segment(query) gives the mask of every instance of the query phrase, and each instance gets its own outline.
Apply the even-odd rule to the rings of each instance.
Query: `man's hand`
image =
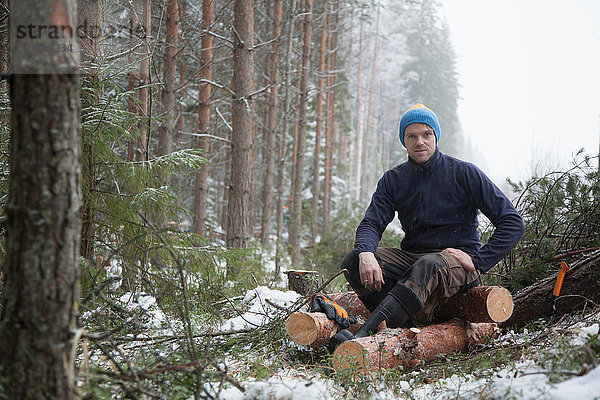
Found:
[[[381,268],[373,253],[369,252],[364,252],[359,254],[359,274],[361,281],[365,287],[379,291],[384,283],[384,281]]]
[[[456,258],[465,270],[472,272],[476,271],[476,268],[475,268],[471,258],[468,254],[461,250],[453,248],[448,248],[444,250],[443,249],[442,253],[447,253],[451,255]]]

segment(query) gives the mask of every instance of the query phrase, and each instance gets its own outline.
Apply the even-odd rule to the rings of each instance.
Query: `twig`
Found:
[[[587,302],[591,303],[592,304],[596,307],[600,307],[599,305],[590,299],[584,296],[580,295],[561,295],[560,294],[559,299],[575,297],[575,298],[579,298],[583,299]]]
[[[319,287],[316,289],[315,293],[321,292],[331,281],[343,273],[345,273],[349,271],[346,269],[341,269],[341,270],[334,274],[329,278]],[[290,311],[288,315],[290,315],[294,312],[296,312],[302,308],[304,306],[310,302],[311,296],[307,295],[305,295],[302,302],[291,311]]]
[[[209,30],[203,30],[202,29],[201,34],[207,34],[214,37],[226,42],[231,48],[234,44],[231,40],[223,36],[217,34]]]
[[[317,288],[316,292],[321,292],[332,280],[336,278],[343,273],[347,273],[349,271],[346,269],[341,269],[341,270],[334,274],[329,278],[318,288]]]
[[[271,306],[279,310],[286,311],[287,311],[287,308],[281,306],[275,303],[268,299],[265,299],[265,302]]]
[[[279,36],[268,41],[255,45],[251,48],[251,50],[255,50],[256,49],[270,44],[276,42],[279,38]]]
[[[162,367],[147,371],[143,370],[138,372],[139,375],[145,378],[149,376],[154,374],[185,369],[195,367],[201,364],[201,360],[197,360],[192,362],[180,364],[176,364]]]
[[[223,90],[227,92],[233,97],[235,98],[236,96],[235,92],[230,88],[224,85],[205,79],[201,79],[200,78],[199,83],[205,83]]]
[[[251,93],[247,96],[245,96],[249,99],[253,98],[252,97],[265,91],[272,87],[272,85],[270,84],[256,91]]]
[[[233,130],[232,126],[229,124],[220,111],[218,107],[216,107],[216,110],[217,114],[221,119],[227,127],[231,133]]]
[[[554,257],[551,261],[556,261],[564,259],[577,254],[594,251],[600,249],[600,247],[593,247],[589,248],[571,251]]]
[[[541,374],[548,375],[553,373],[557,373],[565,375],[582,376],[581,372],[565,371],[538,371],[536,372],[531,372],[519,373],[519,376],[537,375]]]
[[[231,29],[239,44],[239,45],[244,46],[246,46],[245,45],[244,41],[241,38],[240,34],[238,33],[236,28],[232,24]],[[234,45],[236,45],[235,43]]]
[[[216,368],[218,372],[220,372],[224,374],[226,380],[233,385],[239,390],[242,392],[245,392],[245,388],[236,380],[232,377],[228,375],[226,369],[224,372],[221,368],[217,363],[213,363],[214,367]]]

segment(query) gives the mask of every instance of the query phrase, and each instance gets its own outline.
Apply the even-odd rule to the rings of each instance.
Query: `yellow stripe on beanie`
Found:
[[[432,128],[436,137],[436,141],[439,142],[441,131],[438,118],[436,114],[431,109],[420,103],[418,103],[406,110],[401,119],[399,129],[399,137],[402,144],[406,147],[404,141],[404,132],[407,126],[413,123],[424,123]]]

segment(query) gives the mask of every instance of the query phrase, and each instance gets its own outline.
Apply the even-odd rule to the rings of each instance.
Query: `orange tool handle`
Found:
[[[558,297],[560,293],[564,278],[566,273],[569,268],[567,264],[563,261],[560,266],[559,272],[557,278],[554,288],[553,293],[554,296]]]

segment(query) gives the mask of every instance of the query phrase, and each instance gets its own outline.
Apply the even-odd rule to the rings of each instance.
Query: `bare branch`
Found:
[[[268,45],[277,41],[280,37],[279,36],[270,40],[256,45],[251,48],[250,50],[254,50],[264,46]]]
[[[231,47],[235,46],[234,45],[233,41],[225,37],[213,32],[209,30],[203,30],[202,29],[201,34],[207,34],[214,37],[219,39],[225,42]]]
[[[222,120],[229,130],[230,131],[232,132],[233,130],[231,126],[224,117],[221,113],[218,107],[216,107],[216,110],[217,114]]]
[[[235,98],[236,94],[235,93],[232,89],[228,87],[212,81],[206,79],[203,79],[199,80],[199,83],[205,83],[209,84],[218,88],[226,91]]]

